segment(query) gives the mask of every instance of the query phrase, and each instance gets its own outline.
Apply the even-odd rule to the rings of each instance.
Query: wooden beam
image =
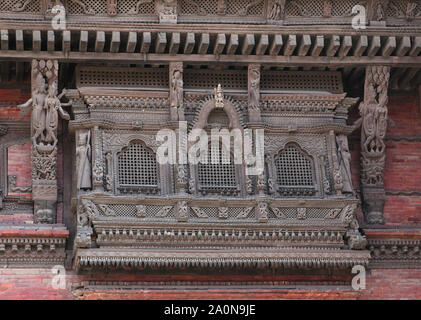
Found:
[[[368,37],[364,35],[363,35],[358,38],[357,44],[354,50],[353,51],[353,55],[357,57],[362,57],[364,53],[368,47]]]
[[[412,48],[409,53],[410,56],[415,57],[413,56],[418,56],[421,51],[421,37],[415,37],[414,39]]]
[[[226,53],[231,55],[236,53],[237,49],[239,45],[239,38],[238,34],[231,34],[230,37],[227,47]]]
[[[137,43],[137,32],[129,32],[128,37],[127,45],[126,47],[126,51],[127,53],[131,53],[135,52],[136,47]]]
[[[62,36],[62,49],[64,53],[69,52],[70,52],[71,48],[71,32],[68,30],[64,30]]]
[[[172,54],[177,54],[180,46],[180,33],[174,32],[176,33],[172,33],[171,40],[170,39],[169,53]]]
[[[336,35],[332,35],[330,38],[328,47],[326,51],[326,55],[329,57],[334,57],[336,54],[340,46],[340,37]]]
[[[373,36],[372,38],[368,49],[367,56],[372,57],[374,57],[377,53],[381,47],[381,40],[379,36]]]
[[[88,44],[88,31],[81,31],[80,34],[79,47],[79,51],[82,52],[87,52]]]
[[[202,33],[201,36],[200,43],[199,41],[198,54],[202,55],[207,53],[210,43],[210,35],[207,33]]]
[[[347,56],[349,52],[352,47],[352,37],[350,36],[344,36],[338,53],[338,57],[343,57]]]
[[[314,58],[315,57],[319,56],[322,51],[324,47],[324,36],[316,36],[315,41],[311,54]]]
[[[402,57],[400,56],[405,56],[407,52],[411,49],[411,42],[410,37],[402,37],[402,38],[396,51],[396,55]]]
[[[389,56],[393,53],[396,48],[396,37],[388,37],[382,49],[382,56]]]
[[[152,37],[150,32],[143,32],[142,37],[140,52],[143,53],[147,53],[149,52],[152,40]]]
[[[113,53],[118,53],[119,51],[121,41],[120,32],[118,31],[113,31],[112,34],[110,49],[110,52]]]
[[[24,62],[17,62],[16,65],[16,82],[21,83],[24,81]]]
[[[310,35],[303,35],[301,39],[300,43],[298,47],[298,55],[301,56],[306,56],[311,46],[311,40]]]
[[[166,34],[167,33],[159,32],[157,34],[155,45],[155,52],[158,53],[162,53],[165,51],[167,43],[167,39]]]
[[[187,33],[186,38],[184,49],[184,54],[190,54],[193,52],[195,44],[195,34],[193,33]]]
[[[101,31],[97,31],[96,34],[95,48],[95,52],[100,53],[102,53],[104,49],[105,43],[105,32]]]
[[[21,30],[16,30],[16,36],[15,34],[16,40],[16,50],[20,51],[23,50],[24,50],[24,42],[23,31]]]
[[[1,44],[0,45],[1,50],[9,50],[9,37],[8,30],[1,30],[0,33]]]
[[[289,35],[288,39],[283,51],[283,55],[286,56],[291,56],[293,53],[297,45],[296,35]]]
[[[33,51],[37,52],[41,51],[41,32],[38,30],[34,30],[32,34],[33,34],[32,43],[33,43],[32,45]]]
[[[283,45],[283,42],[282,35],[278,34],[276,35],[275,35],[270,47],[269,52],[270,55],[274,56],[278,55]]]
[[[254,48],[255,44],[255,38],[253,34],[246,34],[243,44],[242,49],[242,53],[243,55],[247,55],[251,54]]]
[[[201,55],[195,54],[190,55],[178,54],[174,55],[150,53],[144,56],[143,63],[150,63],[165,64],[178,61],[193,64],[202,64],[210,62],[228,63],[235,65],[242,65],[250,63],[289,66],[313,67],[318,66],[343,68],[342,67],[374,65],[372,66],[378,66],[407,67],[419,67],[421,64],[421,56],[413,57],[408,56],[400,57],[391,56],[387,57],[378,56],[372,57],[364,57],[347,56],[346,59],[338,57],[287,56],[277,55],[279,56],[262,55],[264,56],[248,55],[244,56],[238,55],[221,55],[216,57],[212,54]],[[124,53],[112,54],[108,52],[99,53],[93,52],[79,53],[81,52],[72,51],[65,55],[60,51],[50,53],[44,52],[37,52],[26,50],[22,51],[10,50],[0,50],[0,60],[21,61],[26,61],[30,62],[33,59],[56,59],[62,62],[71,63],[112,61],[117,63],[139,63],[139,55],[136,53]]]
[[[405,72],[403,77],[400,82],[400,87],[404,89],[408,90],[412,89],[411,82],[415,77],[420,70],[419,68],[407,68]]]
[[[269,45],[269,39],[268,35],[264,34],[263,33],[260,37],[259,41],[256,48],[256,54],[259,55],[264,55]]]
[[[215,55],[221,55],[226,45],[226,38],[225,34],[218,34],[215,41],[214,52]]]
[[[55,51],[55,38],[54,31],[50,30],[48,30],[47,33],[47,51],[51,52]]]
[[[402,76],[406,71],[408,69],[402,68],[395,68],[393,72],[390,77],[390,88],[394,89],[395,90],[399,89],[399,83]]]

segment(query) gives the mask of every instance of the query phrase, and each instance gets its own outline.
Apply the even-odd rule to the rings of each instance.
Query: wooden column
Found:
[[[172,121],[184,121],[183,93],[183,62],[174,62],[169,64],[169,72],[170,94],[169,98],[170,100],[170,115]]]
[[[387,108],[388,98],[388,87],[390,75],[390,67],[378,66],[370,66],[366,68],[364,92],[364,101],[360,104],[361,122],[361,178],[363,209],[366,223],[371,224],[384,224],[383,211],[385,200],[385,195],[383,179],[385,163],[385,137],[387,128],[388,112]]]

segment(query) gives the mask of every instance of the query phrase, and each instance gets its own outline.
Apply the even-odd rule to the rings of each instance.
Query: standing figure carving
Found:
[[[343,181],[343,185],[342,192],[349,193],[353,193],[352,181],[351,168],[351,156],[348,145],[347,139],[345,135],[337,135],[336,139],[338,151],[338,158],[342,177]]]
[[[182,63],[172,63],[170,66],[170,104],[172,112],[172,120],[184,120],[183,99],[183,67]]]
[[[79,138],[78,145],[76,149],[76,157],[77,179],[77,188],[85,190],[92,188],[91,173],[91,156],[90,135],[90,131],[85,132],[79,132]]]
[[[60,100],[66,92],[65,89],[59,96],[57,92],[58,64],[57,60],[33,60],[32,65],[32,97],[24,104],[18,106],[24,110],[32,105],[31,126],[32,156],[32,166],[31,170],[32,178],[32,196],[34,200],[34,221],[40,223],[54,223],[55,217],[55,206],[57,199],[57,186],[56,173],[57,151],[57,131],[59,115],[65,120],[69,120],[70,116],[62,107],[71,103],[61,103]]]
[[[259,106],[260,98],[260,65],[250,65],[249,68],[249,93],[248,91],[249,97],[249,107],[256,108],[260,107]]]
[[[285,14],[286,0],[275,0],[273,1],[268,14],[268,19],[273,20],[282,20]]]

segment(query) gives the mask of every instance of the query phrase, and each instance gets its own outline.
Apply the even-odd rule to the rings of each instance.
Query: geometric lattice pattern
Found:
[[[41,1],[38,0],[30,2],[23,10],[18,13],[40,13],[41,11],[40,2]],[[9,12],[16,12],[12,9],[14,9],[18,2],[19,1],[13,0],[1,0],[0,3],[0,11]],[[25,3],[25,1],[21,1],[21,5]]]
[[[157,186],[157,163],[155,155],[150,151],[145,148],[141,143],[132,143],[129,147],[122,151],[118,158],[118,174],[120,186]]]
[[[297,2],[292,1],[287,3],[286,10],[286,16],[305,16],[322,17],[324,13],[325,0],[315,0],[311,1],[302,1],[301,4],[305,4],[302,8]],[[362,2],[357,0],[338,0],[336,1],[331,1],[331,16],[335,16],[337,17],[342,16],[346,16],[350,15],[353,7]],[[305,8],[305,12],[303,8],[303,7]]]
[[[198,14],[198,10],[197,6],[201,9],[205,11],[207,15],[218,15],[218,0],[197,0],[193,1],[198,5],[194,5],[192,1],[186,0],[180,0],[180,15],[193,15]],[[239,0],[237,1],[226,1],[226,15],[237,15],[240,10],[245,9],[245,7],[252,2],[249,0]],[[248,9],[247,15],[256,16],[262,16],[264,8],[264,1],[260,2],[262,3]]]
[[[297,147],[290,145],[280,152],[278,156],[275,160],[276,167],[277,171],[277,176],[278,182],[280,186],[297,187],[310,187],[314,186],[312,165],[311,160],[306,157]]]
[[[221,147],[219,150],[218,155],[215,155],[216,152],[212,153],[211,150],[213,148],[209,148],[207,164],[199,163],[198,166],[198,179],[201,187],[208,188],[229,188],[236,187],[236,181],[235,166],[232,159],[227,159],[222,155]]]
[[[301,91],[326,91],[332,93],[343,93],[343,88],[341,74],[337,72],[319,72],[315,71],[309,72],[281,71],[283,72],[263,71],[261,79],[261,90],[278,90]]]

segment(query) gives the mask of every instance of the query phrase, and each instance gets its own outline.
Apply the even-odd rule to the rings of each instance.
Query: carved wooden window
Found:
[[[298,195],[314,195],[316,190],[315,185],[315,180],[314,165],[312,159],[301,151],[298,146],[293,145],[289,145],[276,156],[275,160],[276,174],[278,186],[278,190],[281,195],[289,195],[293,196]]]
[[[208,163],[198,163],[198,174],[199,190],[202,194],[211,193],[219,193],[229,195],[238,193],[238,189],[236,175],[236,168],[232,158],[228,159],[225,158],[220,145],[219,153],[211,153],[211,148],[208,149]]]
[[[156,157],[154,153],[146,148],[140,141],[134,141],[118,155],[118,169],[119,191],[123,193],[140,192],[154,193],[158,191],[158,171]]]

